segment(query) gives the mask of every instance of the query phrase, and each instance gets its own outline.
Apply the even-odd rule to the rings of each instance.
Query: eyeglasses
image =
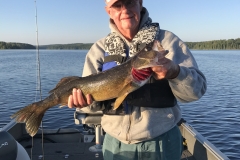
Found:
[[[117,11],[121,11],[123,8],[124,5],[126,10],[127,9],[134,7],[136,4],[137,3],[136,0],[126,0],[124,1],[119,1],[113,4],[110,8],[112,8]]]

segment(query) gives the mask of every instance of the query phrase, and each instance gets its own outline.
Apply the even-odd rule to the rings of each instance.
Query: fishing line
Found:
[[[35,3],[35,15],[36,31],[36,64],[37,68],[36,85],[36,92],[35,101],[37,101],[38,94],[39,92],[39,99],[42,100],[42,95],[41,84],[40,67],[40,61],[39,46],[38,35],[38,31],[37,14],[37,5],[36,0],[34,1]],[[44,160],[44,147],[43,130],[43,123],[41,120],[42,136],[42,156],[43,160]],[[31,158],[32,160],[32,156],[33,142],[33,136],[32,138],[32,143],[31,154]]]

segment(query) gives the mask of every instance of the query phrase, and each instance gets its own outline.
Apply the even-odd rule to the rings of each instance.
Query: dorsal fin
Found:
[[[57,84],[55,88],[49,91],[49,94],[53,93],[54,91],[58,89],[61,85],[64,85],[74,80],[81,78],[82,77],[74,76],[68,76],[70,77],[65,77],[60,80]]]

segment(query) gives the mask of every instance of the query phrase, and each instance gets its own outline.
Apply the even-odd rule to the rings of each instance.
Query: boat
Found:
[[[21,152],[17,160],[21,157],[27,157],[25,158],[20,158],[20,160],[26,160],[30,159],[35,160],[60,160],[64,159],[75,160],[103,160],[102,149],[102,144],[104,137],[104,132],[100,124],[101,120],[102,112],[88,113],[81,110],[75,110],[74,117],[76,126],[80,126],[84,129],[70,128],[48,129],[41,129],[40,127],[37,133],[34,137],[28,135],[25,129],[25,123],[17,123],[13,120],[3,127],[0,134],[8,134],[18,145],[18,152]],[[183,143],[184,149],[181,160],[229,160],[229,158],[210,142],[205,138],[190,125],[186,121],[182,119],[178,125],[182,134],[183,138]],[[4,139],[0,135],[0,159],[2,160],[1,156],[10,158],[9,153],[12,157],[12,153],[16,153],[17,151],[6,152],[6,148],[3,154],[3,148],[10,147],[10,142]],[[8,159],[11,160],[16,160],[14,159]]]

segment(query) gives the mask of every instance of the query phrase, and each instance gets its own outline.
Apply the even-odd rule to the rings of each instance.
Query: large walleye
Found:
[[[62,105],[67,105],[68,101],[68,98],[72,93],[73,88],[77,88],[82,90],[83,95],[90,94],[94,101],[102,101],[111,99],[116,98],[114,105],[114,109],[117,109],[119,106],[129,93],[130,93],[144,85],[150,77],[152,73],[150,67],[158,65],[158,57],[165,54],[165,51],[162,47],[159,41],[155,40],[153,43],[148,45],[128,61],[120,65],[106,71],[95,74],[85,77],[65,77],[61,79],[54,89],[49,92],[50,95],[43,100],[31,104],[21,109],[10,117],[15,118],[16,122],[26,122],[26,131],[30,134],[28,135],[34,136],[37,132],[44,114],[48,109],[59,104]],[[139,71],[141,74],[139,75]]]

